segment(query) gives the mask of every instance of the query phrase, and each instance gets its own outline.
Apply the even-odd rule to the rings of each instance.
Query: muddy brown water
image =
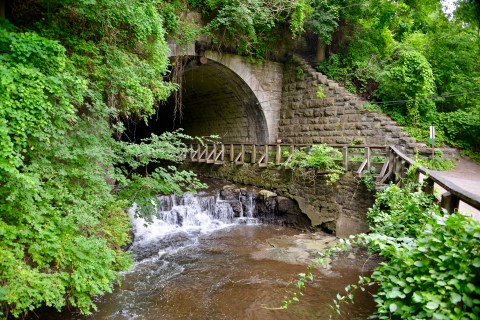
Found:
[[[265,259],[255,259],[252,254],[266,245],[268,239],[283,236],[293,236],[301,232],[295,229],[270,225],[253,225],[240,224],[228,226],[208,233],[180,232],[136,246],[132,249],[137,252],[137,261],[133,269],[124,275],[122,284],[114,288],[114,292],[97,299],[98,311],[89,316],[82,316],[75,312],[44,315],[40,319],[172,319],[280,319],[329,319],[330,315],[335,319],[366,319],[375,311],[371,293],[359,291],[356,295],[355,304],[342,306],[342,316],[337,316],[331,306],[332,300],[338,292],[343,293],[346,285],[357,282],[359,275],[368,275],[375,264],[365,253],[357,253],[353,259],[351,255],[345,254],[333,260],[331,271],[321,270],[314,271],[315,281],[309,284],[299,302],[291,304],[286,310],[271,310],[280,306],[285,296],[291,296],[291,292],[295,290],[293,282],[299,273],[306,271],[306,264],[293,264]]]
[[[292,303],[286,310],[278,310],[284,299],[293,297],[298,274],[306,272],[308,263],[318,250],[336,240],[329,234],[303,234],[296,229],[270,224],[261,224],[252,214],[255,210],[253,202],[238,215],[233,212],[231,201],[220,200],[215,188],[196,195],[186,194],[180,198],[173,196],[161,196],[158,208],[158,218],[154,218],[152,224],[146,226],[143,219],[132,219],[135,239],[131,249],[135,256],[135,263],[133,269],[124,274],[122,283],[115,286],[112,293],[96,298],[97,311],[87,317],[74,310],[58,313],[45,310],[36,313],[32,319],[65,319],[152,320],[163,319],[167,320],[188,319],[200,320],[235,319],[330,319],[367,319],[375,310],[371,293],[358,291],[355,304],[342,306],[342,314],[338,316],[332,306],[332,301],[338,293],[344,293],[345,286],[356,283],[360,275],[369,275],[377,262],[361,251],[340,255],[332,261],[328,270],[320,268],[314,271],[315,281],[308,284],[299,302]]]

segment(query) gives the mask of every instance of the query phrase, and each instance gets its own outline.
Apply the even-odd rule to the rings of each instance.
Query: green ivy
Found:
[[[23,318],[36,308],[47,306],[59,310],[66,307],[76,307],[84,315],[95,309],[94,297],[111,291],[115,283],[121,280],[120,271],[128,270],[132,262],[130,254],[121,248],[130,241],[130,223],[126,209],[135,201],[139,202],[142,213],[150,212],[145,200],[161,192],[168,193],[194,189],[202,186],[191,172],[176,170],[173,166],[189,150],[180,140],[188,137],[178,132],[152,137],[138,146],[114,140],[121,132],[121,118],[146,118],[155,112],[157,103],[168,96],[176,86],[163,80],[168,65],[167,46],[164,37],[163,20],[157,8],[160,1],[58,1],[28,0],[11,2],[13,15],[10,22],[0,21],[0,257],[0,318]],[[157,166],[151,173],[147,171],[148,166]]]
[[[435,110],[435,104],[429,99],[435,91],[435,85],[434,78],[431,66],[426,58],[420,53],[416,51],[409,51],[401,50],[398,54],[394,62],[386,68],[379,76],[379,87],[376,95],[384,101],[407,101],[404,103],[398,103],[393,106],[387,105],[384,107],[391,112],[401,115],[405,120],[404,124],[418,125],[421,119],[427,123],[432,121]]]
[[[222,45],[228,42],[228,46],[235,49],[240,54],[252,57],[256,59],[265,59],[280,38],[284,36],[282,27],[287,24],[293,36],[299,35],[303,30],[303,25],[311,11],[309,1],[301,0],[289,1],[285,0],[271,1],[251,0],[253,1],[228,0],[197,0],[188,2],[201,9],[204,16],[209,22],[203,31],[211,36],[215,45]]]

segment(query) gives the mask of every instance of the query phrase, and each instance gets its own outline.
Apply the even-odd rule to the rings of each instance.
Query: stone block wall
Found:
[[[219,165],[214,165],[198,163],[185,163],[182,168],[192,170],[201,176],[225,180],[246,185],[251,185],[271,190],[280,196],[295,200],[302,213],[307,216],[313,227],[336,233],[336,235],[342,237],[357,233],[369,231],[366,222],[366,214],[368,210],[374,203],[374,196],[366,190],[364,185],[353,173],[349,172],[341,176],[341,179],[332,185],[327,185],[325,176],[321,174],[310,173],[305,175],[296,175],[292,170],[259,168],[248,164],[240,165],[231,164]]]
[[[208,50],[205,54],[207,58],[220,64],[233,72],[238,76],[242,83],[238,85],[240,87],[246,84],[251,92],[256,98],[256,108],[262,111],[260,115],[254,115],[255,119],[265,118],[267,132],[267,142],[274,143],[276,139],[276,134],[278,130],[278,122],[281,105],[282,92],[283,64],[278,62],[270,61],[266,61],[259,63],[253,63],[244,57],[232,54],[224,53],[220,53]],[[261,143],[259,140],[254,142]]]
[[[290,143],[307,144],[323,143],[332,144],[394,145],[402,147],[407,153],[414,154],[418,149],[420,153],[427,151],[426,145],[418,142],[403,131],[401,126],[384,114],[368,111],[363,107],[366,102],[355,95],[350,93],[336,82],[328,79],[325,75],[317,71],[300,58],[294,57],[294,62],[286,63],[284,67],[282,104],[278,132],[278,138]],[[317,98],[317,92],[319,85],[323,90],[326,98]],[[446,154],[455,153],[455,149],[443,149]],[[303,74],[298,72],[299,69],[303,70]]]

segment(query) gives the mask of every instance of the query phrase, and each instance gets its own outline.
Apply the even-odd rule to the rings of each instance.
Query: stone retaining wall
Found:
[[[418,142],[407,134],[397,123],[387,116],[381,113],[367,111],[364,107],[366,101],[362,100],[357,96],[348,92],[336,82],[328,79],[325,75],[315,70],[300,58],[294,57],[292,62],[286,63],[284,67],[282,104],[280,115],[278,134],[278,138],[290,143],[307,144],[323,143],[330,144],[342,144],[394,145],[401,147],[409,154],[415,154],[417,150],[421,153],[430,152],[426,145]],[[446,155],[456,155],[456,149],[445,148],[443,150]],[[326,98],[317,98],[317,91],[321,86]]]
[[[313,173],[302,175],[296,175],[292,170],[276,169],[265,169],[252,166],[247,164],[239,166],[234,164],[216,165],[197,163],[185,163],[182,169],[189,169],[204,177],[223,179],[231,182],[254,186],[272,190],[279,196],[295,200],[302,213],[308,217],[313,227],[336,233],[336,235],[342,237],[357,233],[369,231],[365,220],[367,211],[373,204],[374,196],[367,191],[363,183],[356,178],[353,173],[349,172],[343,175],[340,180],[332,185],[327,185],[325,175]]]

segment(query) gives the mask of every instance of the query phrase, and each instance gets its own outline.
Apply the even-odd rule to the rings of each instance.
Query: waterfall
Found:
[[[246,223],[253,224],[257,222],[253,215],[253,208],[254,206],[251,194],[249,197],[245,218],[242,209],[238,212],[238,208],[242,208],[241,200],[223,200],[219,199],[219,195],[201,194],[194,195],[187,193],[180,197],[174,195],[166,196],[159,196],[157,204],[157,214],[148,225],[143,218],[134,218],[135,206],[131,210],[132,223],[135,236],[134,247],[150,245],[154,242],[161,242],[166,243],[165,239],[174,237],[175,241],[169,239],[168,244],[175,242],[175,248],[178,244],[179,234],[183,234],[183,240],[188,239],[189,243],[196,240],[199,234],[204,234],[240,223]],[[237,207],[237,215],[235,212],[232,206]]]
[[[253,218],[253,212],[255,207],[253,201],[253,197],[252,193],[248,193],[247,211],[247,218]]]
[[[241,212],[240,219],[239,217],[238,222],[242,223],[251,224],[255,224],[259,223],[258,219],[254,218],[255,202],[254,204],[253,195],[251,192],[248,192],[247,195],[245,202],[245,209],[247,210],[243,210],[243,206],[241,202],[240,201]]]

